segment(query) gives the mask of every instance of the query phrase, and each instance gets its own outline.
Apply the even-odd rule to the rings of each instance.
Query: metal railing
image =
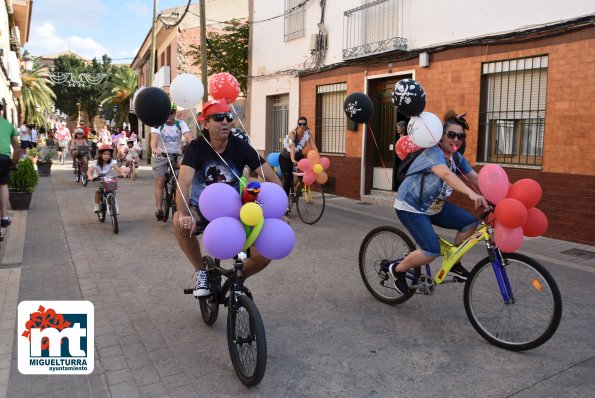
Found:
[[[407,40],[399,36],[398,32],[400,27],[402,33],[402,27],[399,21],[399,0],[376,0],[344,12],[344,28],[343,59],[353,59],[371,55],[384,53],[395,50],[407,51]]]

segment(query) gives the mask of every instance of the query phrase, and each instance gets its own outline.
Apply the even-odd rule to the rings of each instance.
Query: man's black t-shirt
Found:
[[[250,145],[236,137],[230,135],[228,139],[228,143],[224,151],[220,155],[226,161],[228,165],[224,163],[206,141],[202,136],[194,140],[188,145],[183,160],[182,165],[192,167],[195,171],[195,175],[192,183],[191,200],[192,204],[197,205],[200,194],[205,187],[216,182],[224,182],[231,185],[237,190],[239,190],[239,181],[236,175],[241,177],[243,170],[246,165],[252,170],[259,168],[265,161]]]

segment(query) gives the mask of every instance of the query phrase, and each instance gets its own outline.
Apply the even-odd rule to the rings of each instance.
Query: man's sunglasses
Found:
[[[463,141],[466,137],[466,133],[458,133],[451,131],[447,131],[446,133],[448,138],[451,139],[455,139],[456,137],[459,141]]]
[[[299,126],[303,126],[303,127],[307,126],[307,123],[299,123],[298,121],[297,125]]]
[[[224,119],[228,121],[226,122],[231,122],[234,120],[234,116],[229,112],[223,112],[221,113],[216,113],[208,116],[207,118],[212,120],[216,122],[222,122]]]

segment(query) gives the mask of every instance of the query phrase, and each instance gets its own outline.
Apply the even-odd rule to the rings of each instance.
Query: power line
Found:
[[[296,10],[304,6],[309,2],[312,0],[303,0],[302,2],[291,8],[287,10],[282,14],[272,17],[261,20],[255,21],[248,21],[247,23],[252,25],[256,24],[270,21],[279,18],[284,17],[292,13]],[[208,19],[209,21],[214,22],[220,24],[230,24],[230,22],[220,21]],[[187,11],[195,16],[199,16],[199,15],[191,11]]]

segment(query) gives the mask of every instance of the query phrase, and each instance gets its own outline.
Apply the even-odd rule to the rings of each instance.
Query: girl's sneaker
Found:
[[[0,226],[3,228],[5,228],[11,225],[12,223],[12,218],[10,217],[5,217],[7,218],[2,218],[0,221]]]

